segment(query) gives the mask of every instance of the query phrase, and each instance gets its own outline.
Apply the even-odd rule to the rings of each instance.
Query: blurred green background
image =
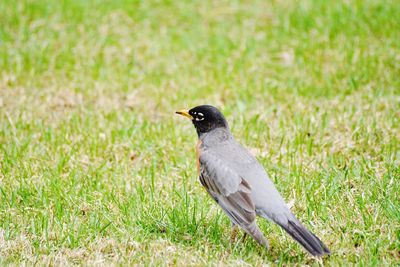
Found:
[[[206,103],[217,106],[224,112],[238,141],[250,148],[265,167],[296,215],[329,246],[333,254],[325,263],[331,265],[397,265],[400,259],[399,141],[400,137],[400,5],[398,1],[112,1],[25,1],[1,0],[0,8],[0,264],[30,264],[49,265],[72,264],[219,265],[304,264],[317,265],[321,263],[311,258],[276,226],[260,220],[261,228],[270,239],[271,249],[267,252],[249,239],[229,244],[229,221],[205,193],[197,179],[194,154],[196,135],[190,123],[174,115],[175,110]]]

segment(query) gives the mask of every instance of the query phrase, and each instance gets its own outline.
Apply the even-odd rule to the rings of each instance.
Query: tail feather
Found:
[[[330,255],[330,251],[324,243],[316,236],[305,228],[299,221],[295,220],[288,220],[288,224],[279,224],[283,229],[305,248],[308,252],[314,256],[322,256],[326,254]]]
[[[242,228],[250,235],[261,245],[268,249],[269,245],[269,243],[267,239],[265,238],[263,234],[254,221],[249,226]]]

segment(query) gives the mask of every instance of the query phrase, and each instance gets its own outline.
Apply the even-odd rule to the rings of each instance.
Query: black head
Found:
[[[188,111],[182,110],[175,113],[182,115],[191,119],[194,125],[199,136],[204,133],[206,133],[217,128],[222,128],[229,129],[228,124],[222,113],[215,107],[210,105],[201,105],[193,108]]]

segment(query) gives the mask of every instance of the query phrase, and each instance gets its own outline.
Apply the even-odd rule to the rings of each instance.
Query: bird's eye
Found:
[[[198,114],[197,112],[197,116],[195,118],[196,121],[203,121],[204,119],[204,115],[203,114],[199,112]]]

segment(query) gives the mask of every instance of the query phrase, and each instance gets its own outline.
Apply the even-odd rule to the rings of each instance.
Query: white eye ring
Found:
[[[198,118],[200,117],[196,117],[195,120],[196,121],[203,121],[204,119],[204,117]]]

